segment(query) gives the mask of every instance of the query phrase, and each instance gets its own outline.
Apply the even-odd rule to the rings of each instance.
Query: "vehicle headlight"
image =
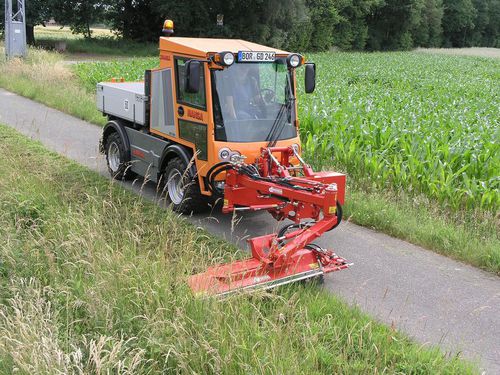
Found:
[[[230,149],[226,148],[223,148],[219,150],[219,159],[222,160],[228,160],[231,154],[231,153]]]
[[[287,58],[287,62],[288,66],[292,68],[296,68],[300,66],[302,62],[302,56],[298,54],[290,54]]]
[[[217,54],[216,58],[216,62],[224,66],[230,66],[235,62],[235,58],[233,53],[228,51],[224,52],[221,52]]]

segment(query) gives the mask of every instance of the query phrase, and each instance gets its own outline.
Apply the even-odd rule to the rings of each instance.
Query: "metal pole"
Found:
[[[5,54],[8,59],[10,55],[10,31],[11,27],[10,24],[11,16],[12,0],[5,0],[5,11],[4,15],[5,19],[4,25],[5,47]]]

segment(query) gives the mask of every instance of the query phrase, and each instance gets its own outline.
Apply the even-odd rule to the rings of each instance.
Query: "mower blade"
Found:
[[[325,273],[336,270],[332,268],[325,269],[319,265],[316,255],[312,251],[304,249],[296,253],[289,261],[286,265],[278,267],[263,263],[254,258],[209,268],[206,272],[195,275],[190,277],[188,283],[195,295],[200,296],[226,296],[238,292],[245,291],[264,290],[273,288],[282,285],[319,276]]]

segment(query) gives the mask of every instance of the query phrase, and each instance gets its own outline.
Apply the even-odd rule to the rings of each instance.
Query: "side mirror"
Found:
[[[316,68],[314,63],[309,63],[305,64],[305,92],[309,94],[314,92],[316,83]]]
[[[198,93],[200,85],[200,75],[201,63],[196,60],[188,60],[185,65],[185,91],[188,93]]]

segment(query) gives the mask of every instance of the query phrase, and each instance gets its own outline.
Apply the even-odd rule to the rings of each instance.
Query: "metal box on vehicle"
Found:
[[[97,84],[97,108],[104,114],[117,117],[131,122],[135,124],[145,125],[147,117],[146,114],[148,101],[148,96],[145,95],[145,91],[144,82],[108,82]]]

